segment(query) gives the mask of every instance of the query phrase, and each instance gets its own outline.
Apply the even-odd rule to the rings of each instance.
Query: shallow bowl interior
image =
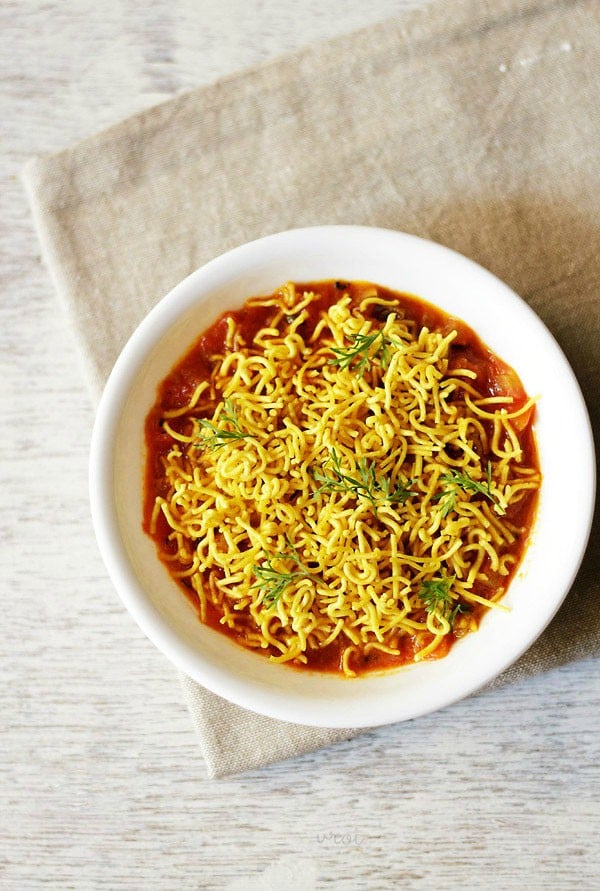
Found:
[[[317,726],[342,727],[372,726],[415,717],[458,700],[494,678],[529,647],[557,611],[571,584],[582,557],[589,532],[594,500],[594,458],[589,422],[579,388],[564,355],[537,316],[510,289],[481,267],[441,246],[398,232],[359,227],[319,227],[278,234],[237,248],[192,274],[160,302],[135,332],[117,362],[102,396],[93,435],[90,478],[92,511],[99,546],[111,576],[127,608],[151,640],[186,674],[216,693],[246,708],[280,719]],[[489,611],[477,632],[456,643],[446,658],[410,666],[388,674],[350,680],[269,663],[264,657],[243,649],[224,636],[200,624],[193,609],[169,575],[141,527],[144,456],[144,420],[155,399],[157,385],[203,331],[225,310],[238,307],[251,295],[268,293],[287,280],[306,282],[333,278],[365,280],[417,295],[467,322],[490,348],[517,370],[529,394],[539,397],[536,428],[543,479],[539,508],[530,546],[504,600],[510,612]],[[569,487],[564,486],[565,455],[569,455]]]

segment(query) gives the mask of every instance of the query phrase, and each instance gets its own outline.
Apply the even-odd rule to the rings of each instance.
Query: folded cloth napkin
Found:
[[[577,373],[597,428],[600,321],[598,246],[600,211],[600,166],[597,149],[600,119],[600,6],[593,0],[460,0],[437,4],[343,38],[321,44],[168,101],[56,155],[32,160],[23,174],[45,260],[82,349],[92,393],[96,397],[121,347],[148,309],[181,278],[227,248],[274,231],[311,224],[360,223],[404,230],[445,243],[489,268],[522,295],[556,335]],[[211,776],[222,775],[288,757],[352,735],[354,731],[322,730],[285,724],[245,712],[185,679],[184,687]],[[594,535],[580,574],[561,612],[538,642],[497,684],[581,658],[598,655],[600,631],[598,535]],[[565,454],[565,482],[567,486],[569,456]]]

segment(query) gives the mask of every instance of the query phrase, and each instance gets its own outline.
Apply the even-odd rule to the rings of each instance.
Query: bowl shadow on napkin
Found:
[[[600,406],[597,397],[597,382],[600,377],[600,263],[599,258],[600,230],[592,217],[564,198],[549,202],[532,195],[519,194],[500,200],[460,196],[438,208],[429,224],[418,233],[451,247],[486,267],[522,296],[546,324],[561,346],[577,377],[588,408],[598,457],[600,437]],[[600,511],[597,500],[593,525],[586,553],[574,583],[564,603],[541,637],[518,662],[493,684],[498,686],[521,677],[600,655],[600,612],[597,606],[600,589]],[[565,480],[568,485],[568,466],[565,462]],[[557,524],[569,519],[557,517]]]

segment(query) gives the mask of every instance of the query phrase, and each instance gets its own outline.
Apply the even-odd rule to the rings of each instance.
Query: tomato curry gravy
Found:
[[[515,372],[491,352],[467,325],[418,298],[365,282],[326,281],[307,284],[286,284],[269,296],[250,298],[241,309],[225,313],[203,333],[163,381],[146,422],[145,530],[154,540],[161,559],[196,608],[201,621],[271,659],[301,668],[355,675],[446,655],[456,639],[476,630],[484,611],[504,608],[502,598],[522,558],[533,523],[541,478],[533,428],[535,408]]]

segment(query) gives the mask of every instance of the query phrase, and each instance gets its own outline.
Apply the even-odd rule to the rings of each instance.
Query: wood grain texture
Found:
[[[183,2],[27,2],[0,3],[3,137],[0,298],[0,528],[3,611],[1,649],[3,734],[0,764],[0,887],[8,889],[351,889],[424,888],[547,889],[596,889],[600,877],[598,788],[600,688],[597,662],[584,662],[481,695],[423,719],[369,733],[359,739],[270,768],[216,782],[207,780],[175,672],[127,617],[108,580],[95,545],[87,504],[87,460],[93,413],[82,382],[76,348],[43,268],[18,173],[31,154],[58,150],[142,108],[227,73],[297,47],[382,19],[414,4],[379,0],[368,5],[355,0]]]

